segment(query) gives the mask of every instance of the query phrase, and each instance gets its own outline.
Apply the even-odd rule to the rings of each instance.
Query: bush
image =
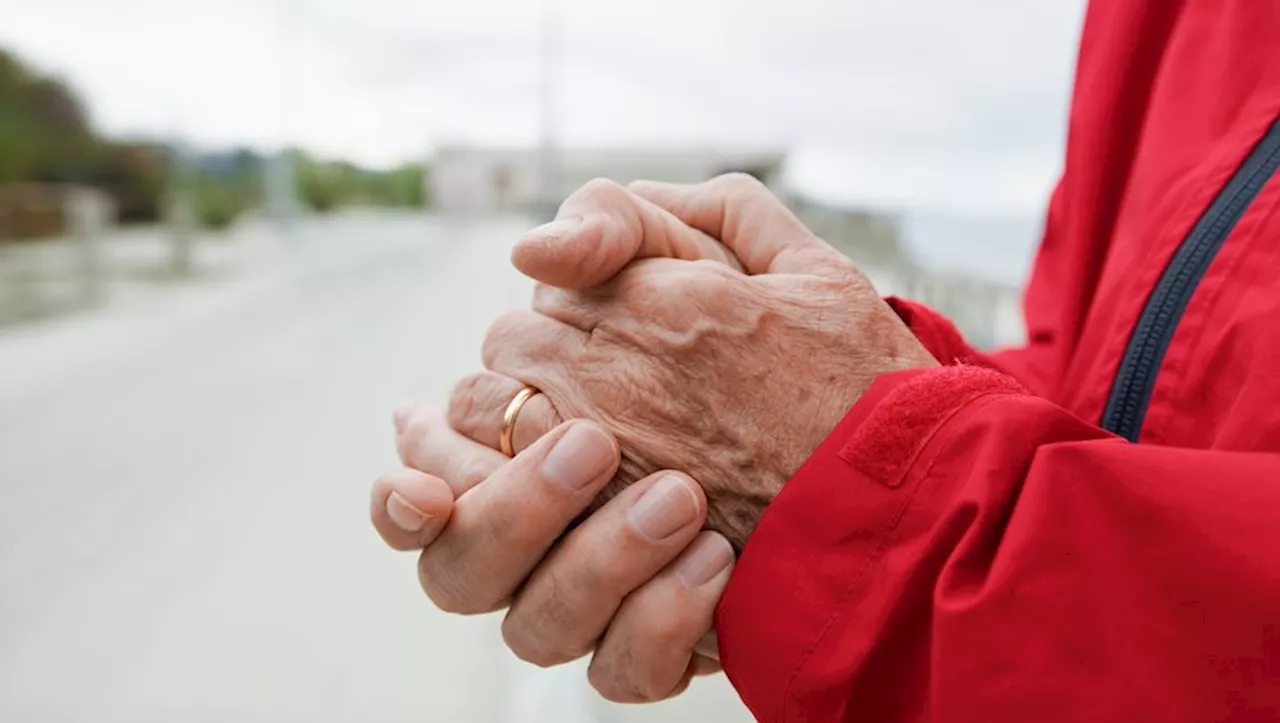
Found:
[[[164,197],[169,185],[172,171],[168,151],[160,147],[141,144],[128,144],[103,141],[96,146],[87,183],[103,190],[111,196],[117,208],[120,223],[147,223],[159,220],[163,215]]]
[[[223,230],[231,226],[249,205],[249,200],[241,189],[223,180],[200,174],[195,180],[193,187],[193,202],[194,220],[199,228],[211,230]]]
[[[295,190],[299,198],[311,209],[322,214],[341,206],[360,205],[395,207],[422,208],[426,206],[425,167],[415,164],[405,165],[390,171],[383,171],[363,169],[347,162],[327,162],[313,160],[300,153],[295,153],[292,159]]]
[[[295,160],[294,169],[295,191],[302,202],[314,212],[325,213],[333,210],[346,201],[340,174],[331,165],[314,163],[303,159]]]
[[[403,166],[388,174],[390,192],[386,201],[392,205],[418,209],[425,208],[427,203],[426,192],[426,177],[425,168],[421,165],[412,164]]]

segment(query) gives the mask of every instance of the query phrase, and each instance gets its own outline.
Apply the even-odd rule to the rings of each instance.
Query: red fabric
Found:
[[[1025,300],[1029,344],[985,356],[968,347],[951,324],[923,306],[895,298],[890,303],[944,367],[887,375],[878,380],[773,502],[747,544],[717,614],[722,660],[729,677],[757,717],[769,721],[1244,721],[1280,719],[1280,372],[1280,181],[1273,179],[1253,202],[1198,286],[1164,358],[1138,445],[1117,439],[1097,427],[1126,345],[1148,296],[1182,239],[1280,112],[1280,4],[1251,0],[1095,0],[1090,7],[1081,44],[1064,173],[1050,203],[1045,234]]]
[[[955,410],[968,401],[989,393],[1004,391],[1021,391],[1021,387],[1012,379],[997,372],[980,367],[959,365],[939,385],[937,376],[922,376],[896,389],[886,398],[869,409],[868,414],[843,444],[839,456],[858,471],[891,487],[898,486],[931,433]]]

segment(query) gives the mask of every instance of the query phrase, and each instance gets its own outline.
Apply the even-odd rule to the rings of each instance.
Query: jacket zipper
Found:
[[[1181,244],[1151,294],[1132,334],[1113,385],[1103,417],[1102,427],[1133,442],[1138,440],[1157,376],[1179,322],[1195,290],[1224,243],[1255,199],[1280,167],[1280,119],[1271,127],[1228,182]]]

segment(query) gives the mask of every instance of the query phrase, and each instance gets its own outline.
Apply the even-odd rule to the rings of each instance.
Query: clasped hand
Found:
[[[502,627],[507,644],[524,659],[547,666],[594,653],[588,676],[606,698],[627,701],[655,700],[677,694],[696,673],[716,670],[712,614],[732,567],[733,549],[741,549],[769,503],[879,373],[936,364],[851,262],[813,235],[755,179],[731,174],[694,187],[640,182],[627,189],[602,181],[590,183],[564,204],[556,221],[525,236],[512,254],[516,267],[539,282],[531,310],[507,314],[491,326],[483,347],[484,370],[458,384],[445,415],[421,405],[397,410],[398,446],[406,469],[378,480],[371,515],[384,538],[397,549],[422,549],[418,573],[426,593],[445,610],[472,613],[510,607]],[[527,384],[541,391],[522,408],[514,429],[515,460],[498,453],[504,407]]]

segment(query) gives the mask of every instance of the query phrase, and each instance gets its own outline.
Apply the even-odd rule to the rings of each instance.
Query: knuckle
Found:
[[[466,460],[457,463],[454,470],[455,482],[463,489],[470,489],[487,479],[495,470],[494,466],[487,463],[482,459],[469,455]]]
[[[741,172],[730,172],[716,177],[712,183],[729,192],[749,194],[756,194],[765,190],[764,184],[757,178],[749,174]]]
[[[542,668],[553,667],[577,660],[590,652],[590,644],[575,644],[562,639],[554,640],[557,636],[539,635],[523,622],[523,618],[509,614],[504,620],[502,626],[503,641],[516,657],[523,661]]]
[[[476,422],[479,403],[479,398],[483,389],[485,378],[479,374],[474,374],[463,378],[456,383],[450,397],[447,412],[448,421],[456,430]]]
[[[645,640],[650,641],[655,648],[671,650],[691,648],[693,644],[688,631],[694,628],[692,624],[702,616],[700,610],[686,604],[673,609],[669,615],[653,616],[647,619],[644,625]]]
[[[533,292],[532,303],[532,307],[535,311],[544,312],[548,309],[559,307],[561,292],[559,288],[539,282],[535,284]]]
[[[491,323],[487,330],[482,345],[482,353],[484,365],[491,369],[502,351],[511,349],[512,339],[518,335],[518,331],[525,322],[527,313],[520,311],[508,311]]]
[[[591,199],[602,200],[626,198],[626,190],[618,183],[608,178],[602,177],[595,177],[588,181],[580,188],[579,193],[583,196]]]
[[[581,586],[582,581],[575,566],[573,574],[566,576],[553,564],[544,568],[542,574],[525,588],[503,620],[502,633],[507,646],[522,660],[541,667],[550,667],[579,659],[590,652],[603,633],[603,628],[590,621],[597,617],[591,614],[591,601],[600,599]]]
[[[613,703],[626,703],[641,702],[634,699],[629,690],[624,686],[618,684],[616,677],[607,667],[599,662],[599,656],[589,664],[587,673],[588,681],[592,688],[604,699]]]
[[[423,472],[432,472],[428,469],[429,449],[437,432],[435,420],[422,414],[410,420],[398,441],[398,445],[402,461],[408,466]]]
[[[459,575],[456,570],[465,566],[458,564],[443,564],[438,554],[432,554],[432,548],[428,548],[420,558],[418,568],[419,581],[428,598],[442,611],[455,614],[473,615],[491,612],[499,606],[501,601],[494,596],[475,591],[473,582],[464,575]]]
[[[534,287],[532,310],[559,320],[574,320],[584,317],[590,317],[595,305],[589,295],[544,284],[538,284]],[[573,264],[586,266],[591,262],[586,259],[574,259]]]
[[[700,259],[689,263],[679,283],[684,294],[693,294],[702,299],[718,299],[737,292],[744,278],[719,261],[708,259]]]
[[[651,542],[643,538],[620,518],[593,520],[574,530],[560,549],[554,565],[548,565],[545,575],[543,597],[555,603],[546,606],[551,623],[567,628],[580,618],[584,608],[608,601],[615,605],[633,591],[638,565],[643,565],[650,554]],[[551,617],[563,613],[564,622]],[[610,511],[619,515],[621,511]]]
[[[597,177],[584,184],[574,195],[571,202],[566,201],[566,206],[571,206],[573,213],[580,216],[597,215],[603,217],[605,225],[612,226],[612,233],[623,232],[633,223],[638,223],[636,199],[625,187],[613,180],[601,177]]]
[[[424,438],[433,434],[435,430],[435,421],[424,415],[420,415],[412,418],[405,428],[405,436],[412,440]]]
[[[510,310],[500,315],[491,323],[486,332],[486,341],[505,341],[516,334],[525,318],[525,312],[518,310]]]
[[[664,700],[671,697],[672,690],[656,680],[642,677],[633,683],[634,694],[640,698],[640,702],[656,702]]]
[[[625,704],[649,703],[664,699],[664,695],[654,693],[632,679],[633,675],[624,675],[619,672],[619,668],[633,668],[629,665],[619,666],[603,663],[598,656],[588,668],[588,681],[601,697],[611,702]]]
[[[618,277],[615,292],[616,297],[629,300],[639,299],[646,300],[670,290],[676,274],[669,273],[672,269],[665,259],[644,259],[635,262]]]

